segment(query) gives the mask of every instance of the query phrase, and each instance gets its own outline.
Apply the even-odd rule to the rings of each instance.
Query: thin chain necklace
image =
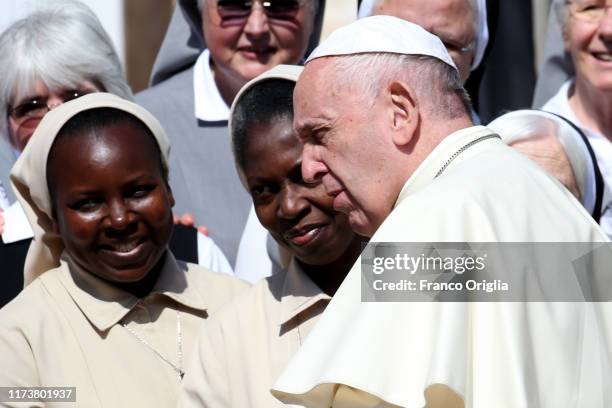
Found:
[[[146,346],[153,352],[161,359],[172,367],[178,374],[181,381],[185,373],[183,369],[183,363],[182,340],[182,333],[180,316],[180,312],[177,310],[177,330],[178,352],[178,367],[173,363],[152,346],[142,337],[129,327],[128,327],[126,323],[122,323],[122,326],[138,340]]]
[[[459,149],[450,157],[446,161],[436,174],[434,178],[439,177],[446,169],[451,163],[454,160],[462,153],[469,148],[473,146],[478,143],[488,139],[496,138],[501,139],[497,134],[490,134],[478,138],[470,142],[463,146]]]

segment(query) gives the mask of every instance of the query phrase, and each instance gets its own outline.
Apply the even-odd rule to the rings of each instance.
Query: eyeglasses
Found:
[[[223,22],[241,24],[246,22],[250,14],[255,3],[260,3],[267,17],[273,20],[287,20],[293,18],[301,8],[303,0],[217,0],[217,11],[220,17]]]
[[[601,21],[608,7],[612,7],[612,5],[607,5],[605,0],[577,0],[579,1],[568,2],[571,15],[577,19],[582,21],[594,23]]]
[[[456,42],[440,38],[443,44],[447,50],[449,54],[455,53],[462,54],[470,52],[475,49],[475,40],[466,45],[462,45]]]
[[[49,96],[35,96],[20,104],[13,108],[8,108],[8,115],[19,125],[25,122],[29,119],[40,119],[54,106],[49,106],[48,103]],[[81,96],[94,92],[94,90],[82,90],[74,89],[62,92],[59,96],[63,104],[64,103],[73,100]]]

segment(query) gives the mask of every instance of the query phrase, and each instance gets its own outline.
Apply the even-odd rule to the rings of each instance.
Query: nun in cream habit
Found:
[[[39,277],[26,287],[18,297],[0,310],[0,386],[5,387],[76,387],[76,407],[169,407],[175,405],[179,386],[202,320],[246,286],[236,279],[193,265],[178,262],[167,248],[168,233],[158,240],[159,229],[172,231],[171,192],[161,175],[168,164],[169,143],[158,121],[141,107],[111,94],[93,93],[61,105],[46,115],[12,171],[12,182],[35,232],[27,263]],[[100,112],[123,115],[123,120],[61,137],[62,146],[78,146],[74,158],[63,161],[59,168],[77,166],[94,169],[77,174],[66,174],[59,194],[57,189],[58,179],[49,179],[55,195],[63,196],[68,183],[90,186],[79,193],[85,196],[65,208],[61,200],[52,196],[47,183],[48,167],[57,171],[59,165],[48,160],[57,137],[75,116],[95,110],[96,116]],[[103,214],[96,227],[97,250],[91,251],[77,243],[93,227],[84,220],[97,216]],[[134,189],[119,183],[136,175],[148,181]],[[143,269],[140,281],[121,281],[122,276],[137,268]],[[115,162],[123,153],[112,145],[139,151],[122,163]],[[32,407],[66,406],[67,403],[32,401],[25,405]],[[115,192],[125,190],[122,205],[127,209],[121,214]],[[111,165],[101,169],[96,164],[107,152]],[[147,280],[151,281],[146,291],[130,289]],[[0,407],[25,406],[5,399]],[[141,138],[130,145],[122,142],[123,137]],[[82,229],[71,229],[75,219],[80,217]],[[152,222],[160,228],[148,229],[152,214],[156,214]],[[135,236],[141,237],[138,246],[131,250]],[[139,254],[148,254],[145,262]],[[145,163],[136,168],[133,163]]]

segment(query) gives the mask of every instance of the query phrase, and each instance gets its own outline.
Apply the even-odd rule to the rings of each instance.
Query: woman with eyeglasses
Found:
[[[612,161],[612,8],[608,0],[573,0],[569,1],[558,1],[556,7],[562,28],[565,50],[571,57],[576,75],[560,87],[558,92],[541,109],[561,115],[579,126],[586,135],[595,154],[606,187],[601,206],[600,226],[608,236],[612,236]]]
[[[11,173],[11,179],[35,233],[30,250],[32,264],[45,272],[0,311],[0,387],[12,387],[13,392],[1,394],[1,407],[61,407],[66,405],[84,407],[173,407],[202,322],[219,307],[244,289],[247,285],[237,279],[177,260],[167,246],[173,229],[173,196],[168,180],[169,142],[158,121],[142,107],[111,94],[98,92],[62,104],[45,115]],[[27,387],[61,387],[61,390],[43,389],[31,394],[22,391]]]
[[[152,76],[152,88],[136,95],[136,100],[157,116],[172,137],[173,149],[170,167],[175,170],[171,176],[177,203],[177,213],[192,213],[197,224],[204,224],[235,268],[236,275],[250,281],[269,275],[270,265],[266,252],[266,231],[257,221],[249,198],[242,188],[235,172],[227,126],[230,105],[241,87],[256,76],[279,64],[299,64],[305,56],[318,42],[325,5],[325,0],[186,0],[177,2],[175,13],[156,62]]]
[[[0,308],[18,293],[24,285],[34,280],[40,271],[27,264],[23,277],[25,257],[32,233],[31,229],[18,202],[12,200],[8,177],[10,167],[25,148],[43,117],[51,110],[66,102],[90,93],[102,91],[114,94],[128,100],[134,99],[132,93],[123,75],[120,62],[110,38],[93,12],[85,5],[77,1],[55,1],[48,7],[14,23],[0,35],[0,94],[0,107],[6,113],[0,116],[0,157],[7,156],[0,164],[7,165],[0,177],[0,231],[3,235],[0,244],[0,258],[3,262],[3,283],[0,287]],[[217,271],[231,272],[231,267],[214,242],[193,229],[180,226],[175,229],[171,244],[179,259],[201,264]]]

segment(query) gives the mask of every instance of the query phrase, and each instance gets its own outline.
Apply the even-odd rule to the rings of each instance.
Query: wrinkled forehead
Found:
[[[342,57],[322,57],[308,62],[296,85],[293,97],[294,111],[294,128],[297,132],[298,137],[302,140],[317,129],[330,126],[346,113],[354,104],[350,87],[351,81],[344,80],[342,73],[335,65]]]
[[[338,57],[325,57],[318,58],[307,63],[296,84],[293,97],[294,108],[296,114],[298,109],[323,103],[327,94],[332,90],[338,88],[339,84],[337,72],[335,70],[335,61]]]
[[[311,60],[307,62],[302,73],[300,75],[296,84],[296,88],[294,94],[294,102],[297,93],[306,91],[317,92],[322,92],[323,90],[334,91],[338,91],[342,84],[351,81],[342,81],[343,77],[338,65],[345,56],[326,56]]]

